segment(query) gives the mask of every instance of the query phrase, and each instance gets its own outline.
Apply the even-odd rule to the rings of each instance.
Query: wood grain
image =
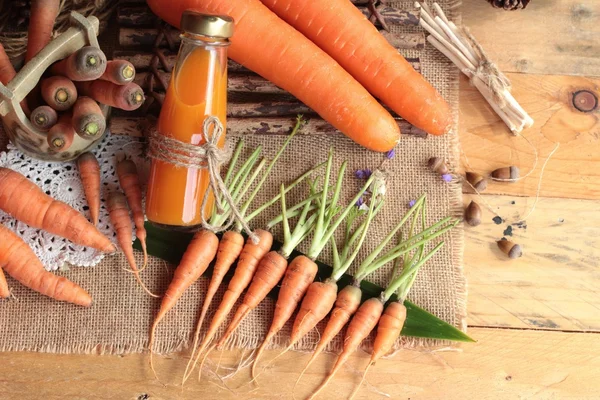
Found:
[[[490,7],[485,0],[465,0],[463,4],[463,22],[479,41],[490,57],[503,71],[542,74],[600,76],[600,67],[598,63],[600,56],[600,9],[597,1],[569,0],[533,0],[526,9],[515,12],[508,12]]]
[[[594,399],[597,394],[597,374],[600,367],[600,334],[484,329],[477,328],[469,331],[479,342],[463,346],[461,352],[429,352],[403,351],[392,358],[379,361],[372,370],[355,399],[378,399],[387,393],[391,399],[432,400],[462,400],[466,398],[493,399]],[[176,385],[188,360],[177,354],[156,360],[158,374],[167,386],[155,381],[149,369],[147,355],[107,356],[55,355],[24,353],[1,353],[0,358],[0,392],[4,400],[52,399],[67,398],[90,399],[149,399],[153,400],[182,399],[292,399],[292,392],[299,368],[308,360],[308,354],[289,353],[259,378],[259,387],[248,386],[249,369],[241,370],[235,377],[224,381],[229,390],[207,370],[200,385],[193,377],[183,389]],[[319,398],[346,399],[360,379],[359,373],[368,361],[365,353],[353,357]],[[298,398],[304,398],[320,381],[335,359],[332,355],[324,355],[305,375],[293,394]],[[221,365],[228,368],[236,366],[242,354],[238,352],[223,353]],[[220,356],[216,352],[207,365],[213,370]],[[271,351],[264,358],[268,360],[277,354]]]
[[[557,142],[561,147],[547,165],[541,190],[541,196],[592,199],[600,197],[600,110],[589,113],[578,112],[572,105],[573,92],[584,89],[590,90],[600,97],[600,79],[567,76],[516,74],[507,74],[512,82],[515,97],[535,120],[534,126],[522,132],[538,150],[540,159],[537,168],[528,178],[515,183],[490,183],[487,194],[509,194],[519,196],[535,196],[542,164]],[[464,154],[462,158],[464,168],[486,175],[496,168],[511,165],[519,166],[524,176],[534,164],[534,152],[524,139],[512,136],[506,127],[483,99],[478,91],[470,85],[466,79],[461,79],[460,94],[460,139]]]

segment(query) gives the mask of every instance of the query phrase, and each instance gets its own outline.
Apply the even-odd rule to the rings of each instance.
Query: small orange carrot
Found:
[[[32,0],[31,2],[27,42],[27,48],[25,58],[25,63],[30,60],[51,41],[53,29],[55,21],[58,16],[60,8],[60,0]]]
[[[133,65],[129,61],[123,60],[111,60],[107,62],[106,70],[100,78],[100,79],[108,81],[114,83],[118,85],[124,85],[128,83],[132,82],[135,77],[135,69]]]
[[[104,134],[106,126],[106,119],[97,102],[91,98],[86,96],[80,96],[75,103],[73,107],[72,125],[76,133],[83,138],[92,140],[102,136]]]
[[[136,235],[140,241],[144,256],[144,268],[146,267],[148,257],[146,243],[147,234],[144,224],[145,220],[144,215],[144,210],[142,206],[142,191],[136,164],[131,160],[126,159],[117,163],[117,173],[120,185],[124,192],[132,212],[133,219],[136,229]]]
[[[44,131],[48,130],[57,123],[58,117],[56,111],[52,108],[46,105],[43,105],[36,108],[32,111],[30,116],[30,120],[33,126],[38,129]]]
[[[100,164],[92,152],[87,152],[78,157],[77,163],[86,199],[89,207],[91,221],[96,227],[98,223],[100,207],[100,186],[101,182],[100,173]]]
[[[107,205],[110,219],[115,229],[117,240],[131,268],[138,282],[144,291],[153,297],[158,297],[148,290],[142,281],[135,261],[132,244],[133,240],[132,231],[132,225],[126,197],[121,192],[114,192],[109,195]]]
[[[378,298],[370,298],[361,305],[352,319],[348,327],[344,340],[343,349],[330,373],[328,375],[325,380],[309,398],[312,399],[325,387],[342,366],[357,349],[361,343],[371,332],[376,326],[383,311],[384,303]]]
[[[65,151],[69,149],[75,137],[75,132],[72,126],[72,119],[70,113],[65,113],[60,116],[57,123],[47,132],[47,141],[51,151],[58,152]]]
[[[0,42],[0,81],[3,85],[7,85],[16,75],[16,72],[2,44]],[[26,115],[30,115],[30,111],[26,100],[25,99],[20,102],[21,107]]]
[[[41,81],[41,91],[44,101],[51,107],[57,111],[64,111],[72,107],[77,98],[77,90],[72,81],[65,77],[61,76],[52,76]]]
[[[24,176],[7,168],[0,167],[0,209],[7,213],[16,219],[34,228],[42,229],[48,232],[65,238],[77,244],[110,253],[114,252],[115,248],[109,239],[105,236],[82,215],[65,203],[54,200]]]
[[[0,268],[0,298],[8,298],[10,294],[10,291],[4,274],[2,270],[2,268]]]
[[[74,283],[63,277],[59,277],[45,270],[42,264],[31,249],[21,238],[4,226],[0,224],[0,264],[5,271],[12,277],[25,286],[44,295],[60,301],[64,301],[86,307],[92,306],[92,297],[83,289]]]
[[[134,110],[140,107],[145,100],[143,91],[136,83],[131,83],[124,85],[117,85],[111,82],[100,80],[78,83],[78,88],[82,94],[91,97],[100,103],[113,107],[128,111]]]
[[[212,232],[204,229],[197,232],[188,246],[174,274],[173,279],[164,295],[160,308],[156,316],[151,328],[149,343],[151,367],[156,377],[152,359],[154,338],[156,328],[160,322],[175,305],[184,292],[188,288],[205,272],[211,262],[215,258],[219,243],[219,238]]]
[[[73,81],[91,81],[100,78],[106,69],[107,62],[105,54],[99,48],[91,46],[85,46],[80,49],[66,58],[54,64],[51,68],[52,75],[60,75],[68,78]]]

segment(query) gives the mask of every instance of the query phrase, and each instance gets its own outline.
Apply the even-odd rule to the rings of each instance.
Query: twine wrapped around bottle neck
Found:
[[[211,225],[204,216],[209,197],[209,190],[205,191],[201,207],[201,215],[203,228],[216,233],[227,230],[237,220],[248,234],[252,241],[257,243],[259,238],[250,228],[223,181],[220,174],[220,166],[227,161],[228,157],[226,152],[217,145],[223,133],[224,127],[217,116],[207,116],[203,124],[203,136],[206,142],[200,146],[187,143],[162,135],[155,129],[150,133],[149,156],[153,159],[184,168],[206,169],[209,176],[209,185],[214,195],[217,212],[223,213],[223,199],[231,209],[231,216],[226,224],[222,226]]]

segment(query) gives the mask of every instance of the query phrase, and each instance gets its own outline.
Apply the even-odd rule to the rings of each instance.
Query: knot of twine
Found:
[[[180,167],[187,168],[206,169],[209,176],[209,185],[214,195],[217,211],[222,214],[224,210],[222,197],[231,210],[231,216],[225,225],[216,226],[209,223],[204,216],[209,197],[209,190],[205,191],[201,207],[202,225],[204,229],[217,233],[227,230],[237,219],[254,243],[258,243],[259,238],[250,228],[223,181],[220,174],[220,166],[228,160],[228,154],[217,145],[223,133],[223,125],[217,116],[209,116],[204,120],[202,133],[205,140],[204,145],[195,145],[187,143],[162,135],[155,129],[150,133],[149,156],[154,159]]]
[[[489,58],[483,48],[466,27],[463,27],[462,30],[476,53],[480,62],[475,70],[471,70],[472,76],[471,80],[478,78],[482,80],[490,89],[495,100],[502,108],[507,104],[503,92],[511,90],[511,86],[510,81]]]

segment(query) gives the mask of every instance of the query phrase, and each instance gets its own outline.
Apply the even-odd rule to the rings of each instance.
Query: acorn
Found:
[[[523,254],[523,252],[520,245],[514,243],[505,239],[498,241],[497,244],[499,248],[503,253],[507,254],[510,259],[515,259],[521,257]]]
[[[519,168],[515,166],[512,166],[508,167],[498,168],[491,173],[492,178],[496,179],[505,180],[511,180],[518,179],[519,177]]]
[[[480,207],[475,201],[471,201],[467,207],[465,211],[465,221],[471,226],[475,227],[481,224],[481,214],[482,212]]]
[[[442,175],[448,174],[449,172],[448,168],[445,162],[442,158],[437,157],[433,157],[429,159],[428,164],[429,168],[438,173]]]
[[[482,192],[486,190],[487,186],[487,180],[482,176],[476,173],[471,172],[467,172],[466,174],[466,178],[469,183],[479,192]]]

